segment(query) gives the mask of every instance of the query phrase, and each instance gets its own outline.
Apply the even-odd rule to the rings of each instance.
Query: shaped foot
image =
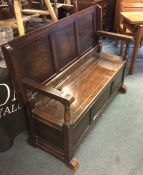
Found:
[[[68,166],[71,170],[76,171],[79,167],[79,163],[77,159],[73,158],[68,164]]]
[[[127,91],[127,86],[126,85],[122,85],[119,90],[121,93],[125,94]]]

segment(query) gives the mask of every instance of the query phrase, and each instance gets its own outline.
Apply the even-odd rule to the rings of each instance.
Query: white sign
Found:
[[[5,90],[6,93],[0,94],[1,98],[2,96],[4,100],[2,101],[4,102],[0,102],[0,118],[1,118],[17,111],[20,109],[21,109],[21,107],[17,101],[15,91],[12,90],[7,84],[3,83],[1,83],[0,86],[0,93],[4,92],[2,90],[2,89]],[[8,103],[9,105],[6,104]],[[10,101],[11,99],[11,103]]]

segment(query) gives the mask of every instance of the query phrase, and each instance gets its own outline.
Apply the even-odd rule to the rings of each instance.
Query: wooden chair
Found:
[[[133,55],[131,61],[130,69],[129,74],[133,74],[134,73],[135,65],[135,61],[137,56],[138,50],[139,46],[140,47],[142,39],[142,26],[139,27],[139,30],[137,30],[137,27],[135,25],[131,24],[124,24],[124,27],[123,24],[123,20],[121,14],[121,12],[143,12],[143,0],[131,0],[133,1],[127,0],[118,0],[117,3],[116,7],[115,24],[114,28],[117,33],[125,34],[133,36],[135,40],[135,46],[133,51]],[[121,54],[123,50],[123,43],[121,43]]]
[[[142,11],[143,13],[143,0],[138,0],[140,1],[136,0],[117,0],[116,8],[115,19],[114,27],[117,33],[122,33],[123,31],[123,27],[122,18],[120,13],[123,12],[129,12],[140,11],[138,12]],[[126,32],[131,34],[132,33],[130,29],[128,28]]]
[[[17,0],[11,1],[13,0],[7,0],[7,4],[9,8],[12,18],[7,20],[1,20],[0,23],[1,26],[9,26],[13,28],[18,28],[19,34],[21,36],[25,34],[24,23],[36,17],[39,17],[41,15],[51,15],[51,17],[53,21],[57,21],[58,20],[56,15],[51,4],[49,0],[44,0],[45,3],[48,9],[49,10],[45,10],[29,9],[22,9],[22,5],[20,1],[21,0]],[[27,15],[28,16],[23,16],[23,14]]]
[[[50,0],[51,3],[53,7],[57,17],[58,17],[59,20],[59,10],[60,8],[68,10],[72,10],[70,9],[74,6],[72,5],[70,0]],[[31,7],[35,9],[39,9],[40,8],[45,9],[47,8],[45,4],[44,0],[38,1],[40,0],[28,0],[29,3]]]
[[[138,49],[141,45],[143,36],[143,25],[140,25],[137,31],[135,38],[135,44],[132,57],[130,67],[129,74],[133,74],[134,73],[136,61],[138,53]]]

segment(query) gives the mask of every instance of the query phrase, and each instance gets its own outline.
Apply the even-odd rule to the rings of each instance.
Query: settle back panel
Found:
[[[43,82],[59,73],[62,70],[74,61],[76,60],[83,54],[96,45],[96,40],[95,31],[97,30],[95,26],[98,21],[96,21],[96,8],[94,5],[92,8],[86,9],[81,13],[72,15],[57,22],[48,26],[44,27],[41,29],[31,33],[23,37],[17,39],[10,43],[13,49],[10,54],[12,56],[7,59],[13,59],[13,65],[8,67],[14,67],[11,71],[14,75],[15,81],[20,80],[25,77],[30,78],[39,82]],[[76,15],[76,20],[74,19]],[[9,65],[9,60],[8,63]]]

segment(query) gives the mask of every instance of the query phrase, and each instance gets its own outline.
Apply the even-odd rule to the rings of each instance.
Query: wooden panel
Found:
[[[122,81],[123,71],[125,69],[122,68],[118,73],[115,78],[112,85],[112,92],[114,92],[114,91],[119,85]]]
[[[48,126],[48,125],[41,122],[37,120],[35,120],[35,127],[37,136],[41,137],[40,138],[45,140],[46,141],[50,144],[61,149],[63,149],[64,145],[64,141],[63,132],[60,131],[55,129],[55,128]]]
[[[84,16],[84,21],[83,18],[78,19],[78,26],[77,24],[78,28],[79,39],[80,47],[80,52],[81,54],[91,47],[95,46],[94,45],[94,24],[93,20],[94,21],[93,17],[94,17],[93,15],[95,14],[92,13],[86,16]]]
[[[74,146],[78,143],[79,139],[83,136],[84,132],[86,132],[87,128],[89,127],[90,119],[90,110],[87,111],[89,112],[87,112],[82,116],[81,120],[77,123],[76,122],[76,126],[75,124],[74,127],[72,131],[73,142],[73,146]]]
[[[111,88],[111,84],[106,88],[107,89],[103,91],[103,92],[98,99],[97,99],[92,108],[92,120],[95,120],[96,118],[96,116],[101,109],[104,105],[110,96]]]
[[[56,61],[57,59],[58,69],[60,69],[62,68],[72,61],[77,57],[76,43],[75,36],[74,23],[72,23],[58,30],[51,34],[52,36],[53,48],[54,46]]]
[[[23,77],[28,77],[34,80],[42,82],[43,81],[46,79],[51,75],[55,73],[54,64],[52,58],[50,45],[48,36],[45,36],[31,43],[25,44],[20,50],[20,58],[19,62]]]
[[[92,24],[95,11],[95,7],[90,7],[92,8],[86,9],[79,14],[74,14],[55,23],[35,31],[17,39],[8,44],[13,48],[13,53],[11,53],[9,59],[13,59],[16,61],[13,65],[13,70],[14,74],[19,76],[20,78],[27,77],[37,81],[42,82],[49,78],[54,76],[56,74],[66,66],[76,59],[79,54],[79,45],[81,45],[80,49],[83,53],[92,46],[92,48],[95,39],[93,36],[93,24]],[[16,82],[15,80],[16,84],[21,84],[21,82]],[[77,22],[77,28],[76,25]]]

